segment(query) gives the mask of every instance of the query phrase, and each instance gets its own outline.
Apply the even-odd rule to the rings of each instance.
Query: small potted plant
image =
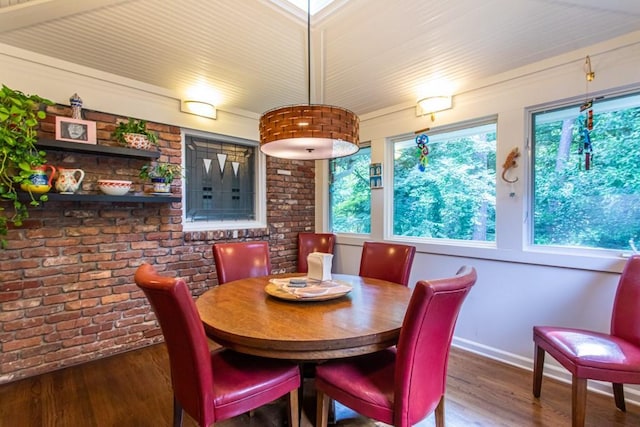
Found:
[[[153,184],[153,191],[156,193],[166,193],[170,192],[170,186],[174,179],[180,176],[182,169],[180,165],[161,162],[153,162],[155,163],[146,164],[141,168],[139,176],[144,179],[150,179]]]
[[[137,120],[129,117],[128,121],[119,122],[111,136],[116,139],[120,144],[133,148],[143,150],[147,150],[151,149],[153,145],[157,145],[157,133],[147,130],[147,122],[144,120]]]

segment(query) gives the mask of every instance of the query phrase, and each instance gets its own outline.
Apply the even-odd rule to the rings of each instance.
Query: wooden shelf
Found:
[[[156,159],[160,157],[160,151],[140,150],[125,147],[121,147],[92,144],[87,144],[56,140],[40,139],[36,144],[37,147],[43,148],[47,148],[59,151],[83,153],[91,153],[102,154],[111,156],[136,158],[145,159]]]
[[[64,194],[50,192],[46,193],[49,202],[54,201],[66,201],[89,202],[109,202],[113,203],[120,202],[149,203],[164,203],[181,202],[181,197],[173,195],[154,195],[142,193],[132,193],[121,196],[106,195],[101,193],[86,193]],[[26,201],[30,200],[30,195],[26,192],[19,192],[19,197],[21,201]],[[37,193],[33,193],[36,200],[41,196]]]
[[[46,139],[40,139],[36,144],[37,147],[57,151],[79,153],[91,153],[114,157],[146,159],[156,159],[160,157],[160,151],[140,150],[124,147],[80,143]],[[172,194],[162,195],[155,195],[141,192],[137,193],[131,193],[121,196],[116,196],[108,195],[98,192],[90,192],[70,194],[64,194],[53,192],[47,192],[48,201],[80,202],[137,203],[166,203],[181,202],[181,197]],[[22,202],[32,200],[27,192],[19,192],[19,198]],[[35,199],[39,198],[40,194],[32,193]]]

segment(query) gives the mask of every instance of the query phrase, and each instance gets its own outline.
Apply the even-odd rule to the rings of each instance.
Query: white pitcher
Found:
[[[58,176],[55,185],[56,190],[60,193],[67,194],[71,194],[76,192],[80,187],[81,182],[84,178],[85,174],[81,169],[72,169],[58,168]]]

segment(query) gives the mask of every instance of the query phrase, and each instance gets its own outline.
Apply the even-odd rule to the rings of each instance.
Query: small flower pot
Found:
[[[167,183],[165,178],[152,178],[151,180],[153,184],[153,189],[154,193],[170,193],[170,183]]]
[[[150,150],[153,148],[153,144],[149,141],[146,135],[133,133],[125,133],[124,138],[126,142],[128,147],[131,148],[141,150]]]

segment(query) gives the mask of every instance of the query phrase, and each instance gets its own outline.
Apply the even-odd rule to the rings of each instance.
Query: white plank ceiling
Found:
[[[382,109],[414,105],[420,86],[435,78],[445,78],[453,84],[455,93],[468,91],[507,71],[640,30],[640,0],[634,0],[342,0],[324,9],[312,18],[312,101],[338,105],[362,115]],[[286,10],[265,0],[0,0],[0,43],[13,46],[145,83],[183,98],[192,85],[204,84],[219,94],[217,108],[260,113],[277,106],[307,102],[306,12]]]

